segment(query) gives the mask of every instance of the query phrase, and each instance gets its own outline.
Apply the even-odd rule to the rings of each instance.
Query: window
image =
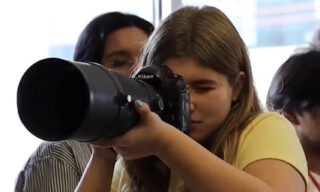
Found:
[[[231,20],[239,32],[249,49],[250,57],[252,65],[253,74],[258,94],[263,105],[265,104],[267,92],[273,76],[278,67],[293,53],[296,48],[306,46],[310,41],[314,33],[320,26],[320,0],[232,0],[173,0],[165,5],[173,10],[185,5],[194,5],[199,6],[208,5],[217,7],[225,13]]]

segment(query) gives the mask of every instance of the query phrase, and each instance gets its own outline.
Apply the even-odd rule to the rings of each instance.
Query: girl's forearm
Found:
[[[161,147],[156,155],[179,176],[184,180],[188,187],[189,187],[194,191],[220,191],[218,192],[231,191],[246,192],[251,191],[268,192],[272,191],[268,185],[261,180],[236,168],[220,159],[203,147],[176,129],[171,129],[169,128]]]
[[[86,192],[88,191],[93,192],[110,191],[112,180],[115,162],[117,160],[114,158],[109,158],[104,157],[101,153],[97,152],[94,150],[91,156],[90,160],[80,181],[75,191],[78,192]]]

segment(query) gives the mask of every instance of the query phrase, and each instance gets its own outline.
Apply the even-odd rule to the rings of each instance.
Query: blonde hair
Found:
[[[261,108],[254,86],[250,63],[246,47],[243,41],[235,28],[227,16],[218,9],[213,7],[205,7],[201,8],[193,7],[185,7],[173,13],[167,18],[151,36],[143,50],[141,56],[140,65],[161,65],[167,60],[173,58],[186,57],[190,57],[197,61],[199,64],[214,70],[226,76],[230,84],[234,85],[237,77],[240,71],[245,72],[245,78],[242,90],[237,101],[233,103],[231,111],[224,122],[212,136],[212,146],[210,150],[215,154],[231,164],[235,160],[239,138],[241,133],[246,126],[257,114],[261,112]],[[127,162],[127,168],[131,169],[130,162]],[[137,176],[137,174],[132,172],[129,174]]]

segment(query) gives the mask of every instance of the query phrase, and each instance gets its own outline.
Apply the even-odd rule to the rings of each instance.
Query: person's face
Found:
[[[320,144],[320,107],[318,107],[312,114],[309,112],[304,112],[300,115],[296,115],[296,116],[298,123],[299,124],[295,125],[297,132],[303,143],[305,139],[311,142],[312,143],[316,143]]]
[[[106,38],[103,55],[101,63],[108,68],[113,69],[119,72],[124,74],[129,75],[131,67],[137,63],[138,55],[139,57],[139,52],[142,47],[144,42],[148,37],[146,33],[140,29],[136,27],[126,27],[115,31]]]
[[[209,140],[213,134],[225,120],[230,111],[232,102],[238,98],[239,91],[234,91],[234,88],[230,84],[226,76],[211,69],[200,65],[192,59],[183,57],[185,58],[171,59],[164,63],[173,71],[173,73],[181,75],[190,88],[190,111],[191,127],[190,136],[199,143],[205,146],[210,142]]]

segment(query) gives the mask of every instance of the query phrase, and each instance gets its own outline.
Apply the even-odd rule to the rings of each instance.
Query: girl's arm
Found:
[[[78,192],[102,192],[100,191],[109,192],[110,190],[115,163],[116,161],[116,154],[111,148],[93,147],[93,151],[89,162],[87,166],[75,191]]]
[[[122,136],[114,139],[106,144],[115,147],[116,151],[126,159],[132,159],[144,157],[150,155],[156,155],[173,171],[182,178],[188,187],[194,191],[209,191],[229,192],[233,191],[242,192],[305,192],[306,188],[303,178],[295,168],[281,160],[271,159],[256,161],[248,165],[244,170],[240,170],[220,159],[188,136],[183,133],[172,126],[164,122],[154,113],[150,111],[149,107],[145,104],[141,105],[136,103],[137,109],[141,119],[138,125]]]
[[[304,180],[297,170],[290,165],[282,161],[273,159],[262,160],[251,163],[246,167],[244,171],[236,168],[217,157],[197,143],[176,129],[167,128],[166,139],[163,140],[163,143],[156,155],[178,175],[182,178],[189,187],[194,191],[214,191],[225,192],[229,191],[246,192],[252,191],[257,192],[306,192]]]

